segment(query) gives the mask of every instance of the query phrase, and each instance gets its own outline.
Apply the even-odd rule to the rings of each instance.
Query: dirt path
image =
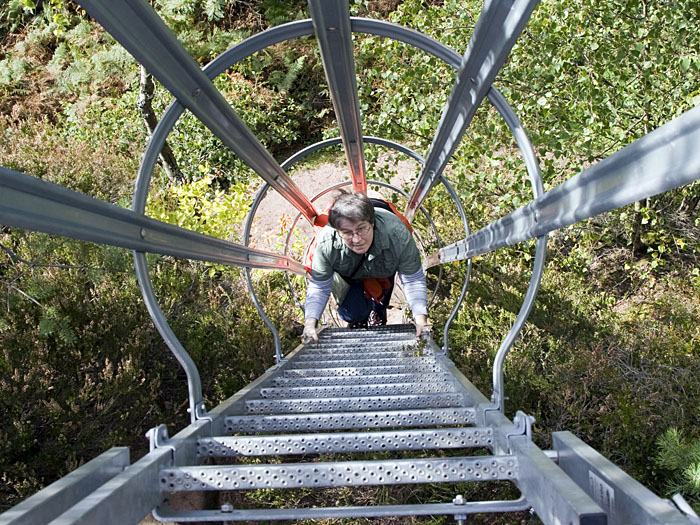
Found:
[[[251,246],[283,254],[286,228],[298,215],[297,210],[275,191],[269,191],[260,204],[251,231]],[[292,176],[293,180],[310,199],[330,186],[350,180],[350,174],[344,159],[333,162],[327,162],[307,170],[297,170]],[[414,177],[417,166],[415,162],[410,160],[401,160],[390,165],[397,173],[389,180],[392,185],[402,187]],[[400,285],[397,281],[391,303],[396,306],[388,310],[388,323],[398,323],[407,322],[402,312],[405,301]],[[300,247],[308,246],[313,234],[312,229],[303,218],[299,218],[295,232],[298,240],[296,244]],[[313,203],[318,210],[323,210],[335,192],[330,192]],[[370,188],[368,196],[381,196],[378,192]],[[300,259],[302,255],[298,254],[294,257]],[[372,178],[370,173],[368,178]]]

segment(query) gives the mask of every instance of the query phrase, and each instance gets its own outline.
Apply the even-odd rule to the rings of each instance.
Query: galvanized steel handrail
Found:
[[[605,212],[692,182],[700,178],[700,154],[697,146],[700,142],[700,107],[695,107],[610,156],[588,168],[525,205],[474,233],[467,238],[444,248],[440,252],[440,262],[464,259],[527,240],[567,226]]]

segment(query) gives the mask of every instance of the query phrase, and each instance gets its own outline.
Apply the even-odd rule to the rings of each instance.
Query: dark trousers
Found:
[[[372,299],[365,298],[364,286],[362,281],[352,283],[344,299],[338,309],[338,313],[343,320],[351,324],[364,322],[368,319],[370,312],[374,310],[379,313],[385,311],[389,304],[394,285],[394,275],[390,279],[391,285],[389,289],[385,291],[384,297],[387,298],[381,303],[377,303]]]

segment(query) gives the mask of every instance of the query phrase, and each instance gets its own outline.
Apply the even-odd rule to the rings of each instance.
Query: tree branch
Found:
[[[152,104],[154,93],[154,82],[151,74],[141,65],[141,71],[139,87],[139,96],[137,104],[147,130],[149,137],[152,135],[158,123]],[[169,145],[165,142],[159,155],[164,169],[171,181],[178,183],[184,183],[184,176],[179,167],[176,159]]]

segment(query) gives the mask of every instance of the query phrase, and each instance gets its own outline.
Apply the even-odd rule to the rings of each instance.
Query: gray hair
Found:
[[[374,206],[367,196],[361,193],[350,193],[341,189],[329,212],[329,223],[333,228],[338,229],[340,220],[347,220],[351,222],[356,222],[365,221],[373,225],[375,222],[375,215]]]

